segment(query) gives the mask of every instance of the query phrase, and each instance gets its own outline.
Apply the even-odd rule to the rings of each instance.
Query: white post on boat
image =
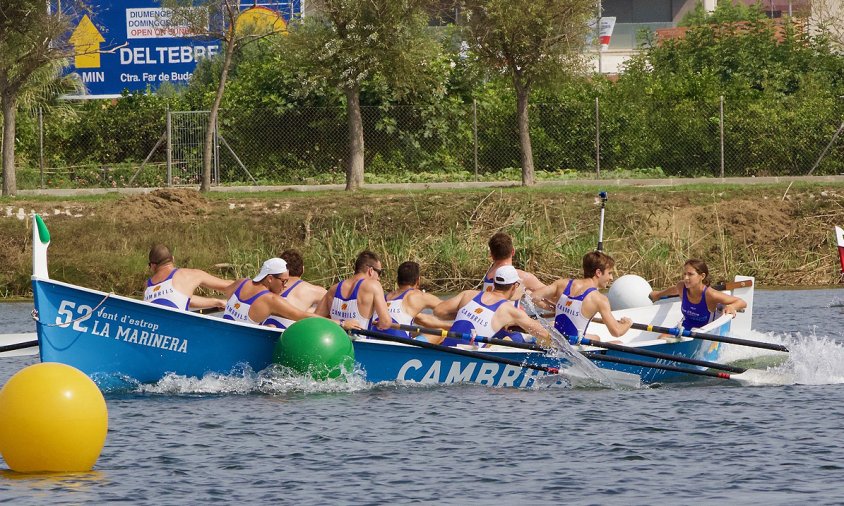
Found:
[[[48,230],[41,217],[37,214],[33,214],[33,238],[32,242],[33,254],[33,268],[32,273],[33,277],[37,277],[43,279],[49,279],[47,259],[47,251],[50,241],[50,235]]]
[[[601,191],[598,195],[600,202],[601,207],[600,212],[599,239],[598,237],[597,251],[603,251],[603,236],[604,224],[605,206],[608,199],[607,191]]]

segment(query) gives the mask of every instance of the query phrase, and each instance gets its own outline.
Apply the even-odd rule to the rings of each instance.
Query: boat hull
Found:
[[[34,303],[37,314],[37,331],[41,360],[45,362],[60,362],[76,367],[95,379],[124,376],[144,383],[157,381],[169,373],[198,377],[210,372],[225,374],[247,367],[257,371],[265,368],[271,363],[273,351],[281,332],[271,328],[233,322],[198,314],[181,311],[55,281],[33,278]]]
[[[38,320],[37,331],[42,361],[66,363],[83,371],[103,385],[109,385],[108,378],[123,378],[145,383],[158,381],[169,373],[200,378],[207,373],[229,374],[247,369],[259,371],[269,366],[280,332],[274,329],[229,321],[168,308],[47,279],[33,277],[33,289]],[[504,358],[518,362],[565,369],[570,365],[566,360],[536,352],[500,348],[476,350],[490,356],[489,360],[455,355],[441,351],[363,338],[354,344],[357,365],[369,382],[470,383],[501,387],[530,388],[549,373],[520,366],[496,363],[494,358]],[[697,339],[651,339],[647,342],[628,344],[633,346],[689,358],[716,361],[720,344]],[[687,377],[685,373],[600,361],[596,364],[605,369],[638,375],[645,384]],[[698,370],[702,368],[615,351],[587,348],[591,351],[611,357],[629,358],[654,364],[670,364]],[[714,322],[704,329],[709,332],[727,334],[731,321],[727,318]],[[538,382],[545,386],[571,384],[567,374],[553,375]],[[670,308],[647,309],[663,316],[658,323],[668,322],[676,311]]]

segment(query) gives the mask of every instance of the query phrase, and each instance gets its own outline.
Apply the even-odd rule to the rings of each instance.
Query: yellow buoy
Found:
[[[101,392],[95,383],[81,371],[68,365],[56,363],[40,363],[25,368],[10,378],[0,392],[0,453],[10,469],[19,472],[78,472],[91,470],[100,454],[105,442],[108,425],[106,404]]]

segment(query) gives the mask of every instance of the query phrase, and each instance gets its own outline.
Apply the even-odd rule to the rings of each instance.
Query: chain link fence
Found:
[[[534,165],[541,178],[694,177],[825,175],[844,173],[844,100],[812,105],[817,114],[806,114],[807,106],[796,98],[776,104],[744,103],[718,100],[685,100],[670,104],[638,100],[634,105],[611,99],[531,104],[530,123]],[[23,113],[17,150],[19,188],[196,185],[201,179],[204,142],[208,121],[208,111],[168,111],[159,107],[133,112],[105,107],[93,117],[67,110]],[[514,104],[477,102],[457,105],[362,107],[366,177],[379,181],[458,181],[478,179],[519,179],[521,156]],[[306,184],[344,182],[348,134],[346,111],[341,107],[302,107],[283,110],[221,110],[212,148],[212,181],[216,184]]]

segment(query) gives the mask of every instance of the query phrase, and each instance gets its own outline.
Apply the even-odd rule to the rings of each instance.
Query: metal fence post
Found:
[[[473,138],[474,160],[474,175],[476,182],[478,179],[478,145],[477,112],[477,103],[475,98],[473,98]]]
[[[39,140],[39,158],[40,180],[40,188],[44,189],[45,185],[44,162],[44,132],[43,115],[43,111],[42,107],[38,107],[38,118]]]
[[[214,174],[213,181],[214,184],[218,185],[220,184],[219,163],[219,142],[220,136],[218,124],[218,118],[215,118],[214,126],[213,147],[213,154],[212,152],[213,160],[213,170]]]
[[[724,97],[722,94],[720,97],[720,177],[723,178],[725,177],[724,170],[725,172],[725,162],[724,139]]]
[[[168,107],[166,111],[166,186],[172,186],[172,125],[171,112]]]
[[[599,103],[599,99],[597,96],[595,99],[595,108],[596,130],[596,178],[600,178],[600,124]]]

